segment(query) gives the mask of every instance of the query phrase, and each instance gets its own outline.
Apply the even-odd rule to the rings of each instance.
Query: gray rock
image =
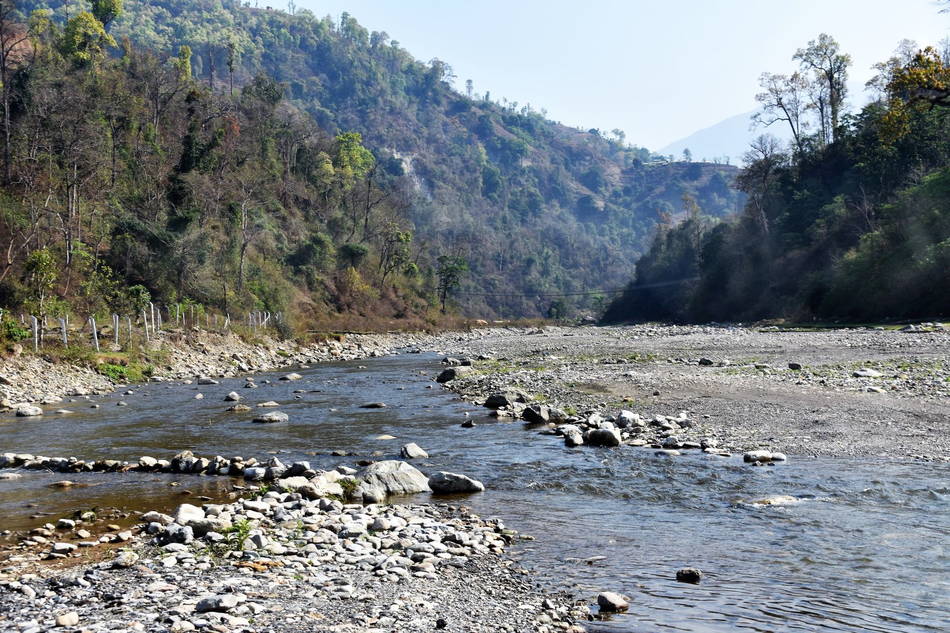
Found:
[[[226,401],[233,402],[240,401],[241,397],[237,392],[233,391],[227,394],[224,399]]]
[[[853,372],[853,377],[864,378],[877,378],[882,376],[882,373],[876,370],[869,368],[862,368]]]
[[[676,572],[676,580],[680,582],[695,584],[699,584],[702,579],[703,575],[702,571],[697,568],[688,567],[680,569]]]
[[[603,592],[597,595],[597,602],[599,607],[602,612],[619,612],[626,611],[629,607],[629,602],[620,594],[612,592]]]
[[[481,492],[485,490],[484,485],[479,481],[470,478],[464,475],[448,472],[440,471],[431,475],[428,480],[428,485],[433,492],[441,494],[468,493]]]
[[[436,381],[440,383],[446,383],[470,374],[474,372],[474,368],[470,366],[459,366],[457,367],[449,367],[445,369],[437,376]]]
[[[406,462],[391,460],[386,460],[369,465],[360,472],[358,478],[361,482],[359,489],[365,502],[370,503],[381,503],[387,496],[396,495],[413,494],[430,490],[426,476]]]
[[[285,375],[280,378],[281,381],[293,381],[300,380],[303,376],[298,373],[290,373]]]
[[[218,612],[226,612],[238,606],[239,602],[238,597],[233,594],[225,594],[206,597],[199,600],[195,607],[195,611],[199,613]]]
[[[196,381],[198,385],[217,385],[218,381],[206,376],[200,376]]]
[[[517,389],[512,389],[490,395],[485,401],[484,405],[486,408],[497,409],[511,407],[516,403],[527,403],[528,397],[526,393]]]
[[[53,544],[52,549],[52,553],[57,554],[67,554],[72,552],[78,548],[75,544],[63,542],[58,542]]]
[[[529,423],[536,424],[547,424],[550,420],[550,411],[548,405],[538,404],[531,404],[525,408],[521,415],[522,419]]]
[[[253,422],[258,423],[273,423],[288,422],[289,417],[286,413],[278,411],[273,411],[258,416],[253,419]]]
[[[789,362],[787,367],[791,370],[795,371],[799,371],[803,369],[803,368],[802,364],[795,362]]]
[[[602,428],[590,430],[586,435],[585,440],[587,444],[592,446],[615,447],[620,446],[622,440],[620,432],[616,429]]]
[[[429,457],[428,453],[416,444],[414,443],[408,443],[402,447],[400,453],[403,458],[408,459],[425,459]]]
[[[743,458],[744,462],[768,462],[772,460],[772,453],[767,450],[755,450],[744,453]]]

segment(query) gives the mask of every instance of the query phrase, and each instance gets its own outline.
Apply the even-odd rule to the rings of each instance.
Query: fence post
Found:
[[[61,333],[64,346],[68,346],[67,328],[65,318],[59,318]]]
[[[145,336],[146,342],[150,341],[149,333],[148,316],[147,311],[143,309],[142,313],[144,326]]]
[[[93,341],[96,352],[100,351],[96,322],[94,317],[90,317],[89,320],[91,327],[92,331]]]
[[[131,349],[132,341],[132,324],[131,317],[127,316],[128,341],[129,348]]]
[[[39,328],[38,321],[36,317],[31,315],[31,321],[33,333],[34,343],[34,351],[38,351],[39,347]]]
[[[117,347],[119,345],[120,325],[119,315],[114,313],[113,316],[114,338],[114,343]]]

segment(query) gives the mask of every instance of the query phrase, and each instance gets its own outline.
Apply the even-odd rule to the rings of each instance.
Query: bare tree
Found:
[[[841,114],[847,89],[848,68],[852,61],[850,55],[841,53],[838,42],[823,32],[817,39],[810,41],[806,47],[797,51],[793,58],[801,63],[802,68],[813,72],[818,85],[812,92],[821,117],[825,117],[822,123],[827,139],[834,141],[838,135]]]
[[[16,67],[23,63],[32,50],[29,41],[29,30],[14,20],[15,4],[14,0],[0,0],[0,93],[2,93],[3,119],[3,184],[9,184],[10,180],[11,160],[11,120],[12,76]]]
[[[737,185],[739,189],[749,195],[749,208],[764,234],[768,235],[770,229],[766,206],[767,195],[780,169],[787,164],[788,158],[782,150],[780,141],[771,135],[760,135],[752,143],[749,149],[744,156],[745,166],[737,178]]]
[[[756,95],[756,100],[762,104],[762,111],[755,114],[753,120],[764,127],[769,127],[775,123],[784,122],[789,126],[797,152],[803,152],[804,136],[808,126],[806,116],[808,105],[807,89],[809,82],[799,73],[795,73],[790,76],[768,73],[763,73],[760,77],[760,85],[764,90]]]

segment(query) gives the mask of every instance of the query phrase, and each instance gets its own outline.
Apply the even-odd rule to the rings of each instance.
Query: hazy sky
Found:
[[[385,31],[418,59],[438,58],[448,63],[457,75],[456,88],[464,89],[465,79],[473,79],[475,91],[546,109],[549,117],[570,125],[624,130],[630,143],[656,149],[730,116],[754,109],[758,77],[762,71],[783,72],[793,69],[793,52],[823,31],[832,35],[853,58],[852,84],[861,85],[872,75],[871,65],[888,57],[903,37],[932,45],[950,33],[950,14],[940,14],[936,0],[585,0],[297,0],[298,8],[308,8],[320,17],[348,12],[368,29]]]

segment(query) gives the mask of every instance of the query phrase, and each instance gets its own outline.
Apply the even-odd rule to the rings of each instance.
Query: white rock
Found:
[[[289,417],[286,413],[278,411],[273,411],[258,416],[253,419],[253,422],[258,423],[273,423],[288,422]]]
[[[67,613],[56,616],[55,621],[57,627],[70,627],[78,625],[79,621],[79,617],[78,612],[72,611]]]
[[[40,407],[28,404],[19,404],[16,409],[16,416],[21,417],[30,417],[43,415],[43,411]]]
[[[428,453],[416,444],[414,443],[409,443],[402,446],[400,453],[403,458],[410,459],[418,458],[425,459],[429,457]]]
[[[196,506],[189,504],[182,504],[176,511],[174,515],[174,522],[178,523],[182,525],[186,525],[191,522],[201,520],[206,517],[204,510]]]

